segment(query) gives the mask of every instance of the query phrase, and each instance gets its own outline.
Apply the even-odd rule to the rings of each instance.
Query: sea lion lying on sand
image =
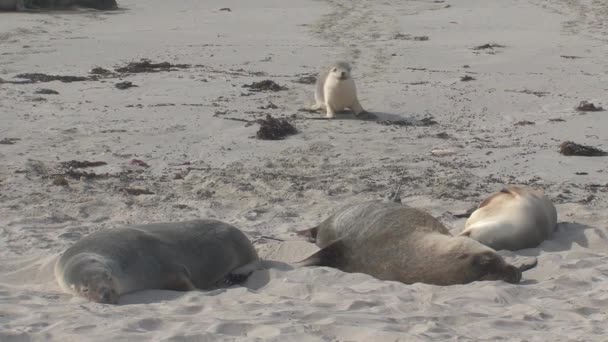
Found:
[[[355,272],[368,274],[382,280],[391,280],[409,284],[418,282],[439,285],[464,284],[479,280],[501,280],[511,283],[519,283],[522,272],[535,266],[536,261],[517,267],[508,264],[492,249],[470,238],[452,236],[443,224],[426,212],[386,200],[367,202],[343,207],[316,227],[298,233],[309,237],[322,249],[311,256],[296,264],[304,266],[328,266],[337,268],[346,272]]]
[[[44,10],[57,10],[68,9],[72,7],[78,7],[91,8],[101,10],[109,10],[117,8],[116,0],[0,0],[0,11],[21,11]]]
[[[245,281],[249,274],[258,267],[258,256],[251,242],[239,229],[221,221],[206,219],[181,222],[157,223],[102,230],[86,236],[65,251],[56,263],[55,274],[57,281],[66,292],[74,293],[95,302],[115,304],[122,294],[148,289],[164,289],[182,291],[201,289],[206,290]]]
[[[508,186],[484,200],[466,221],[465,228],[459,236],[466,236],[476,240],[496,250],[517,250],[536,247],[542,242],[552,236],[557,224],[557,212],[551,200],[540,191],[528,187]]]

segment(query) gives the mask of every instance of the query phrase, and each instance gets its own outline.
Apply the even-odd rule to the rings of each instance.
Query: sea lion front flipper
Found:
[[[315,243],[317,238],[318,226],[304,230],[298,231],[296,231],[296,235],[304,237],[306,237],[308,242]]]
[[[183,265],[176,265],[176,270],[174,274],[172,274],[171,278],[167,284],[166,289],[176,291],[193,291],[197,289],[195,285],[192,283],[190,271]]]
[[[518,263],[518,265],[514,265],[523,273],[525,271],[529,270],[537,266],[538,262],[537,258],[536,257],[532,257],[522,262]]]
[[[343,264],[344,266],[344,260],[346,248],[345,244],[341,240],[337,240],[332,243],[324,248],[318,251],[304,260],[294,263],[294,265],[299,266],[323,266],[332,267],[340,269]]]

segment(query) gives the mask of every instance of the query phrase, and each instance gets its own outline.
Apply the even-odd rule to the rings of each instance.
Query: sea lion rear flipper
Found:
[[[304,260],[294,263],[294,265],[299,266],[326,266],[330,267],[339,268],[343,263],[345,251],[345,244],[341,240],[337,240],[332,243],[324,248],[318,251]]]
[[[316,241],[317,234],[318,230],[318,226],[308,229],[299,231],[296,231],[296,235],[304,237],[306,237],[308,242],[315,243]]]

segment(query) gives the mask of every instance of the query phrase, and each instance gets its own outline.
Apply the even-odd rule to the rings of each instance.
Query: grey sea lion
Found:
[[[0,11],[24,11],[47,10],[55,10],[68,9],[72,7],[78,7],[91,8],[101,10],[109,10],[117,8],[116,0],[0,0]]]
[[[503,280],[510,283],[519,283],[522,272],[535,266],[536,261],[517,267],[509,264],[492,249],[470,238],[452,236],[444,225],[428,213],[391,201],[384,200],[367,202],[343,207],[316,227],[298,233],[316,242],[321,250],[297,264],[303,266],[329,266],[348,272],[366,273],[382,280],[391,280],[409,284],[418,282],[439,285],[464,284],[479,280]]]
[[[365,114],[371,116],[371,114],[366,112],[358,101],[355,83],[351,74],[351,66],[347,62],[339,61],[330,66],[327,70],[321,72],[317,78],[315,85],[315,104],[310,108],[314,110],[326,109],[326,118],[333,118],[336,112],[340,112],[348,108],[352,110],[358,117]]]
[[[55,276],[62,289],[67,292],[82,296],[94,302],[116,304],[120,295],[146,289],[164,289],[182,291],[200,289],[207,290],[244,281],[258,266],[258,256],[250,240],[236,227],[220,221],[208,219],[190,221],[146,224],[97,231],[81,239],[62,254],[55,266]]]
[[[484,200],[465,222],[465,229],[459,234],[476,240],[496,250],[517,250],[536,247],[542,242],[552,236],[557,224],[557,212],[551,200],[540,191],[528,187],[514,186],[508,186]]]

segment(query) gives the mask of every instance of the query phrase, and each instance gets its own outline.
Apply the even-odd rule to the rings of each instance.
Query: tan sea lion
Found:
[[[503,280],[510,283],[519,283],[522,272],[535,266],[535,262],[517,267],[508,264],[492,249],[470,238],[452,236],[444,225],[428,213],[387,200],[368,202],[346,206],[336,212],[318,226],[298,233],[307,236],[322,249],[298,264],[304,266],[331,266],[347,272],[365,273],[382,280],[391,280],[409,284],[418,282],[439,285],[464,284],[479,280]]]
[[[67,292],[82,296],[94,302],[116,304],[120,295],[146,289],[164,289],[182,291],[200,289],[207,290],[244,281],[258,266],[258,256],[251,242],[239,229],[221,221],[205,219],[191,221],[147,224],[98,231],[85,237],[66,250],[58,260],[55,267],[55,276],[61,287]]]
[[[344,111],[347,108],[352,110],[358,116],[365,114],[371,117],[371,114],[366,112],[358,101],[355,83],[351,75],[351,66],[346,62],[340,61],[332,65],[325,71],[321,72],[317,78],[315,85],[315,98],[316,104],[311,107],[314,110],[325,109],[327,118],[333,118],[336,112]]]
[[[556,228],[557,220],[557,212],[552,202],[540,191],[527,187],[509,186],[492,195],[481,203],[478,209],[474,211],[465,223],[465,228],[459,236],[466,236],[476,240],[496,250],[517,250],[536,247],[543,241],[551,237]]]

